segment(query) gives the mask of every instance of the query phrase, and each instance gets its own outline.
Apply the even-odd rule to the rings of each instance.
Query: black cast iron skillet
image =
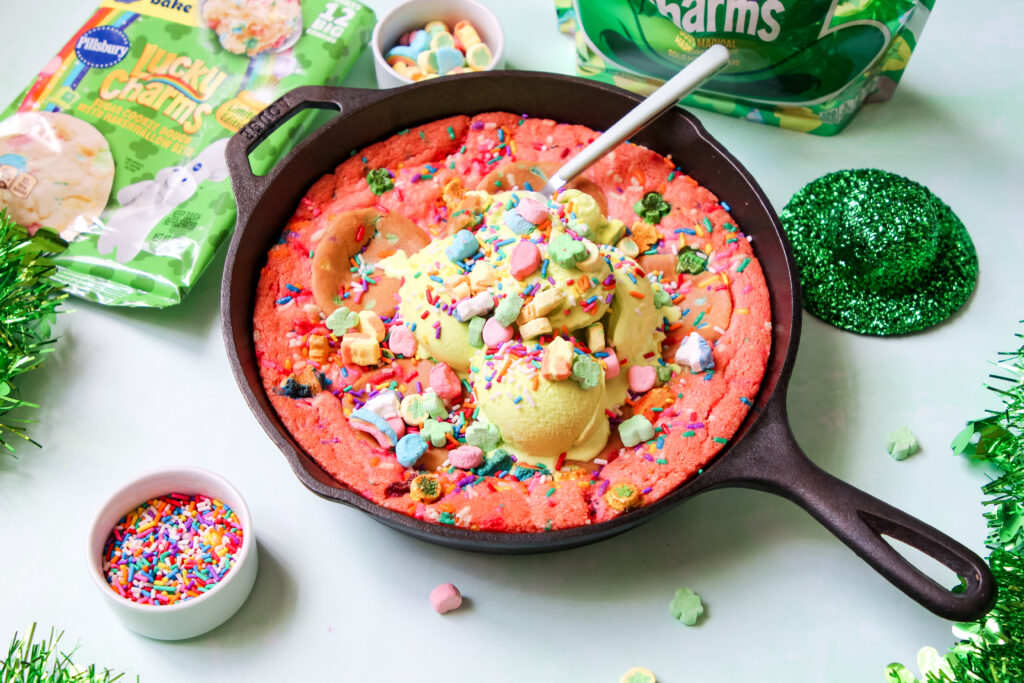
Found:
[[[995,581],[984,561],[959,543],[917,519],[833,477],[813,464],[797,445],[787,422],[785,393],[795,357],[801,322],[801,301],[795,265],[775,211],[749,173],[686,112],[674,107],[632,139],[667,156],[729,205],[742,230],[751,236],[771,293],[772,347],[767,372],[749,414],[726,448],[699,475],[659,501],[600,524],[536,533],[490,533],[428,523],[386,509],[343,487],[319,467],[286,430],[264,393],[252,344],[254,299],[258,277],[268,252],[312,182],[332,170],[351,153],[405,128],[447,116],[501,110],[581,124],[603,131],[638,103],[641,98],[616,88],[571,77],[525,72],[502,72],[451,77],[384,91],[312,87],[294,89],[267,108],[229,141],[227,156],[238,207],[237,227],[228,253],[222,287],[223,333],[232,368],[247,403],[302,482],[317,495],[358,508],[391,527],[424,540],[459,549],[501,553],[551,551],[594,542],[625,531],[703,491],[725,487],[748,487],[781,495],[797,503],[897,587],[940,617],[966,621],[983,616],[995,601]],[[252,174],[248,154],[287,118],[305,108],[333,109],[341,112],[292,151],[265,177]],[[929,555],[965,579],[965,589],[957,594],[933,581],[896,552],[883,536],[895,538]]]

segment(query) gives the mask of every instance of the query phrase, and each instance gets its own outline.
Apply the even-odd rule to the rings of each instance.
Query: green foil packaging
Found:
[[[283,93],[301,85],[339,85],[367,41],[375,21],[374,12],[353,0],[279,0],[275,2],[217,3],[227,16],[217,34],[210,18],[216,0],[103,0],[95,13],[0,116],[0,121],[18,113],[39,111],[64,112],[94,126],[108,142],[115,166],[112,192],[100,215],[85,217],[87,225],[54,260],[58,267],[55,277],[71,294],[111,306],[165,307],[180,303],[234,227],[236,209],[224,160],[226,140]],[[302,135],[309,124],[298,117],[287,122],[249,156],[255,174],[265,173]],[[225,31],[258,37],[277,7],[290,4],[293,13],[285,37],[269,48],[252,36],[237,54],[226,49]],[[65,226],[25,226],[60,234]]]
[[[554,0],[561,29],[575,34],[578,73],[643,94],[650,93],[712,44],[724,44],[731,52],[729,65],[682,103],[753,121],[821,135],[834,135],[844,128],[864,103],[890,99],[915,47],[935,0]]]

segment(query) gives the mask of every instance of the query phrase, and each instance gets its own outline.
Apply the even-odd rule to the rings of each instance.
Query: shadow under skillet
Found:
[[[549,553],[522,555],[496,555],[454,550],[416,539],[354,514],[353,510],[339,507],[336,514],[347,523],[326,522],[323,533],[338,537],[337,543],[352,543],[355,535],[377,536],[378,542],[370,544],[355,541],[374,565],[382,583],[406,583],[409,561],[426,566],[448,567],[462,577],[464,593],[486,595],[516,586],[528,587],[533,599],[580,603],[602,602],[609,606],[633,604],[639,598],[650,595],[651,586],[691,582],[698,586],[702,577],[734,575],[736,581],[753,580],[761,559],[791,543],[836,543],[828,532],[795,506],[783,500],[758,492],[730,489],[697,497],[629,532],[583,546]],[[436,580],[455,580],[439,575]]]

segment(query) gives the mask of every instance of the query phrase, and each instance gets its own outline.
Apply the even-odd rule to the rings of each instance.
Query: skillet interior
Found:
[[[794,263],[775,212],[749,173],[705,131],[694,116],[678,108],[668,111],[631,140],[672,158],[676,164],[727,203],[744,233],[751,236],[770,291],[773,328],[771,355],[762,385],[750,413],[730,442],[703,473],[652,504],[600,524],[538,533],[504,533],[480,532],[429,523],[388,510],[341,486],[311,459],[285,429],[264,393],[252,345],[252,317],[257,281],[267,253],[312,182],[332,170],[351,153],[403,129],[450,115],[502,110],[605,130],[643,98],[616,88],[571,77],[527,72],[465,74],[385,91],[332,88],[301,88],[288,94],[232,139],[227,154],[239,210],[237,227],[228,254],[222,286],[222,323],[229,359],[246,401],[302,482],[320,496],[357,507],[391,527],[424,540],[466,550],[512,553],[550,551],[593,542],[626,530],[670,508],[697,492],[728,483],[717,463],[726,460],[739,465],[746,451],[743,437],[760,424],[784,418],[785,391],[796,350],[800,323],[800,304]],[[311,105],[340,108],[341,114],[315,132],[264,177],[252,177],[246,156],[261,138],[294,111]]]

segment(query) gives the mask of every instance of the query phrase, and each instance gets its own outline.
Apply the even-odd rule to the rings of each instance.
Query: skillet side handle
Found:
[[[351,106],[359,106],[376,96],[377,91],[319,86],[303,86],[287,92],[256,115],[229,140],[225,154],[238,209],[238,225],[243,225],[252,209],[275,175],[278,167],[283,166],[281,162],[264,176],[258,176],[253,173],[248,156],[278,128],[299,112],[309,108],[342,111]]]
[[[983,559],[955,540],[916,518],[832,476],[810,461],[797,444],[784,414],[762,421],[756,432],[749,435],[754,441],[744,463],[733,469],[719,485],[735,485],[767,491],[788,498],[803,508],[891,583],[938,616],[955,621],[974,621],[987,613],[995,603],[997,587],[991,570]],[[966,584],[962,592],[954,593],[924,574],[893,548],[882,536],[899,540],[930,556],[964,579]]]

